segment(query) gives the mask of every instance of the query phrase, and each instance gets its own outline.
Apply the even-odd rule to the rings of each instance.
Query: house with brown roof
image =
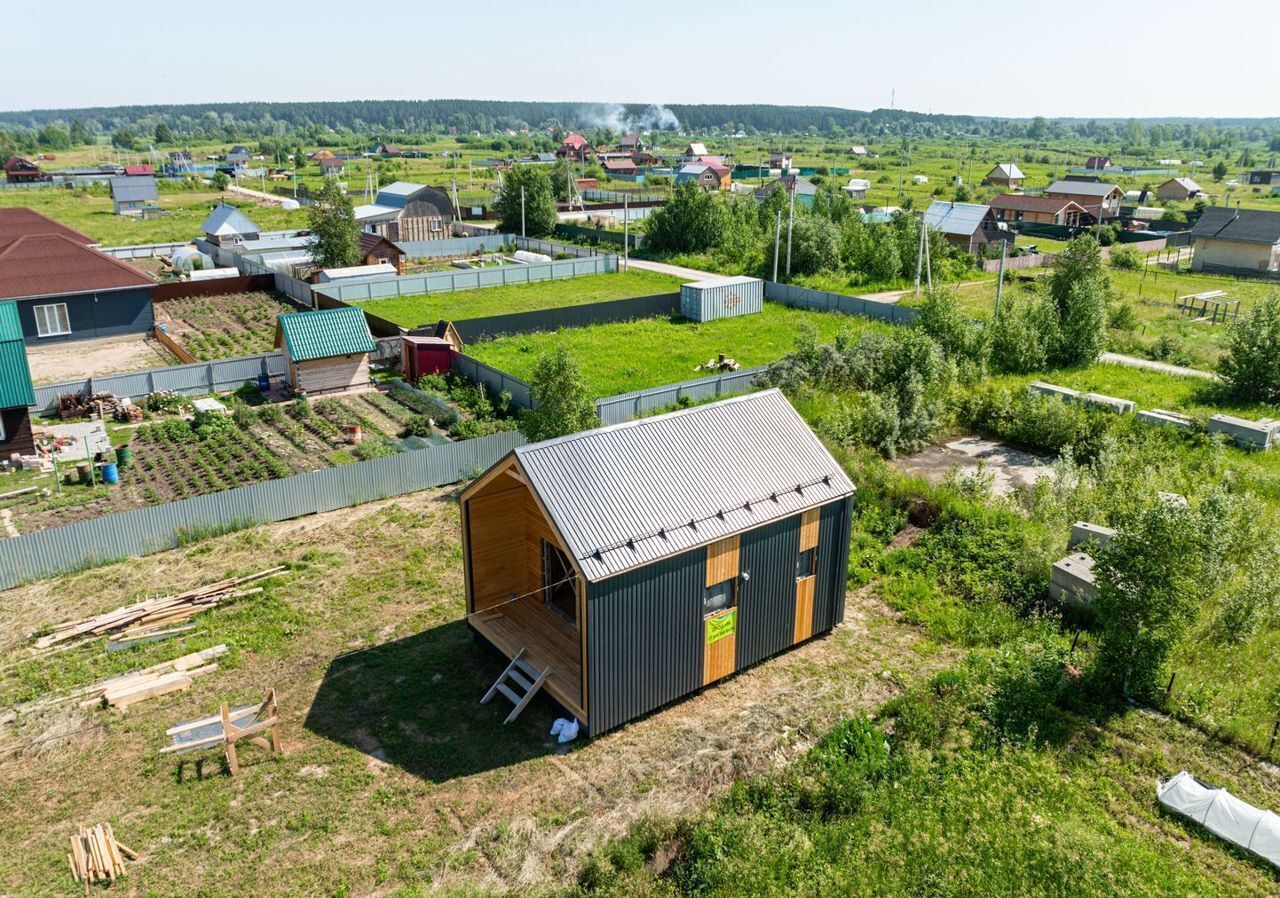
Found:
[[[636,164],[629,157],[617,159],[607,159],[602,162],[603,167],[608,174],[613,175],[623,175],[628,176],[636,174]]]
[[[14,156],[2,165],[9,183],[29,183],[49,180],[50,176],[42,174],[38,164],[24,157]]]
[[[595,150],[582,134],[570,133],[564,139],[556,152],[556,156],[573,161],[584,161],[594,155]]]
[[[152,299],[154,281],[141,271],[88,245],[90,238],[22,208],[0,209],[0,301],[15,302],[24,338],[29,343],[79,339],[145,332],[153,326]]]
[[[1004,194],[993,198],[989,204],[997,221],[1016,224],[1025,222],[1063,226],[1075,228],[1079,226],[1081,217],[1085,211],[1083,207],[1073,200],[1054,196],[1029,196],[1018,194]]]
[[[1117,185],[1101,182],[1091,182],[1062,179],[1055,182],[1045,189],[1044,195],[1056,198],[1072,200],[1084,208],[1089,215],[1097,219],[1107,219],[1118,215],[1120,203],[1124,196],[1124,190]]]
[[[1091,170],[1105,170],[1111,166],[1111,158],[1108,156],[1095,155],[1087,158],[1084,168]]]
[[[1264,272],[1280,272],[1280,212],[1219,206],[1207,207],[1192,229],[1191,234],[1194,244],[1194,253],[1191,266],[1194,271],[1242,274]]]
[[[389,264],[395,267],[397,274],[404,274],[405,252],[398,245],[380,234],[368,232],[361,232],[359,236],[359,242],[362,259],[361,265],[367,265]]]

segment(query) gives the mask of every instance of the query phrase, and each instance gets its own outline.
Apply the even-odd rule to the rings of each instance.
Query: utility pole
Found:
[[[522,184],[520,193],[521,197],[521,234],[522,238],[527,236],[526,233],[525,210],[525,189]]]
[[[786,260],[786,273],[789,280],[791,271],[792,242],[792,238],[794,219],[795,199],[797,183],[797,179],[793,178],[791,185],[791,191],[789,207],[787,251]]]
[[[778,210],[777,214],[775,232],[775,250],[773,264],[773,281],[777,284],[778,277],[779,257],[782,211]]]
[[[927,227],[924,215],[922,212],[921,229],[918,244],[917,259],[917,263],[914,280],[914,294],[918,296],[920,292],[921,282],[921,276],[925,253],[927,245],[926,233]]]
[[[1000,263],[998,271],[997,289],[994,308],[993,319],[998,320],[1001,304],[1003,285],[1003,278],[1005,270],[1006,258],[1008,242],[1002,239],[1001,244],[1001,250]]]
[[[626,272],[628,268],[629,254],[629,194],[624,194],[624,230],[623,271]]]

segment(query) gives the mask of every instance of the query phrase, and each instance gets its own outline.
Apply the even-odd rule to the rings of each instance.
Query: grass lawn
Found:
[[[825,343],[843,329],[857,331],[890,327],[865,318],[802,310],[766,302],[762,313],[702,323],[676,318],[655,317],[627,322],[500,338],[469,345],[465,351],[482,361],[527,381],[539,355],[556,345],[564,345],[581,365],[588,384],[596,394],[603,397],[703,376],[694,367],[722,353],[745,367],[768,364],[792,349],[801,326],[815,327]]]
[[[111,246],[186,241],[192,240],[200,234],[199,227],[222,195],[210,190],[161,190],[158,204],[169,213],[161,218],[144,220],[114,215],[112,202],[105,187],[70,190],[57,188],[0,190],[0,206],[26,206],[87,234],[104,245]],[[265,231],[306,227],[307,218],[305,210],[288,212],[278,207],[261,206],[228,193],[227,201],[240,208]]]
[[[632,270],[624,273],[604,274],[534,283],[368,301],[357,304],[370,313],[410,328],[444,319],[459,320],[601,302],[648,295],[678,292],[681,279],[649,271]]]

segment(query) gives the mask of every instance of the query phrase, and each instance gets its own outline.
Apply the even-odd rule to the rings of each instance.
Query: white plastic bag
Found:
[[[561,718],[557,718],[554,722],[550,731],[550,736],[558,736],[569,722],[568,720]]]
[[[576,739],[579,733],[579,724],[577,719],[565,722],[558,735],[558,740],[561,744],[570,742]]]

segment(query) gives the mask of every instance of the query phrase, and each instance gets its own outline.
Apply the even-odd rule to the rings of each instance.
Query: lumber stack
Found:
[[[227,653],[227,645],[220,644],[215,646],[179,657],[141,670],[99,682],[77,690],[71,697],[80,699],[80,707],[88,707],[102,702],[117,710],[123,711],[132,705],[150,698],[184,690],[190,687],[194,678],[219,669],[213,660]]]
[[[260,589],[240,590],[241,586],[285,571],[284,565],[243,577],[225,580],[172,596],[148,599],[90,618],[62,623],[50,633],[37,639],[34,646],[37,651],[51,650],[68,641],[118,633],[118,643],[152,639],[182,631],[176,628],[199,612],[236,598],[260,592]]]
[[[71,837],[71,850],[68,854],[68,860],[75,880],[83,884],[87,895],[90,883],[111,883],[126,874],[125,859],[137,860],[138,854],[116,840],[110,824],[100,824],[90,828],[80,827],[78,833]]]

